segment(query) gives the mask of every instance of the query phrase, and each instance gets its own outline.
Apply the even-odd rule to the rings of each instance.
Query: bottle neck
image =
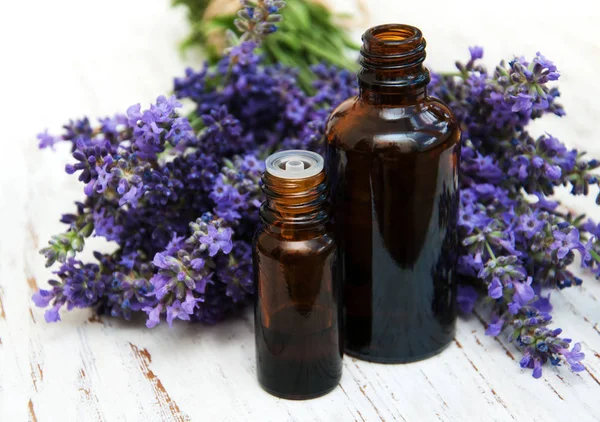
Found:
[[[426,42],[419,29],[408,25],[393,24],[379,26],[369,29],[363,36],[363,44],[360,57],[361,69],[358,74],[358,78],[361,100],[378,105],[409,105],[419,103],[427,97],[427,85],[430,80],[429,72],[423,65],[426,55],[425,50]]]
[[[266,171],[262,177],[262,188],[267,200],[261,205],[260,213],[261,219],[267,230],[288,240],[297,240],[309,238],[327,231],[327,224],[330,218],[327,200],[328,194],[327,180],[324,170],[318,174],[304,179],[287,179],[276,177]]]
[[[381,106],[408,106],[417,104],[423,101],[427,98],[427,86],[415,89],[401,89],[397,88],[383,89],[373,89],[372,87],[364,86],[359,81],[359,96],[365,103]]]

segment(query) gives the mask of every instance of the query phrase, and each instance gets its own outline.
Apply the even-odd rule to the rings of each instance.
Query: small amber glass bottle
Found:
[[[271,394],[288,399],[307,399],[324,395],[337,385],[341,376],[343,351],[341,323],[341,290],[335,276],[336,246],[329,230],[330,220],[327,202],[328,190],[323,158],[316,153],[295,150],[276,153],[267,159],[265,172],[262,179],[266,200],[261,207],[260,214],[263,226],[255,235],[253,252],[256,289],[255,310],[255,330],[258,380],[263,388]]]
[[[454,336],[456,313],[456,293],[455,270],[457,239],[456,224],[458,205],[459,128],[450,110],[441,101],[427,96],[429,72],[422,64],[425,58],[425,41],[419,29],[406,25],[393,24],[375,27],[364,33],[358,78],[360,91],[358,96],[345,101],[331,115],[326,127],[328,173],[331,183],[335,236],[339,251],[339,265],[344,286],[345,324],[345,347],[348,354],[367,360],[385,363],[399,363],[422,359],[437,353],[450,343]]]

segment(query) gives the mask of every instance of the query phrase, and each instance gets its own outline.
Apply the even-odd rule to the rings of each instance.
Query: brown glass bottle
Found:
[[[254,271],[256,287],[255,312],[255,330],[258,380],[263,388],[271,394],[288,399],[306,399],[320,396],[330,391],[338,384],[342,370],[343,347],[341,321],[341,289],[335,275],[336,246],[330,231],[330,217],[327,204],[328,188],[321,155],[306,151],[284,151],[267,158],[267,169],[262,178],[266,200],[260,211],[263,226],[256,234],[254,240]]]
[[[358,78],[360,91],[358,96],[345,101],[333,112],[327,124],[327,168],[331,184],[335,236],[339,252],[339,268],[344,286],[345,349],[348,354],[366,360],[385,363],[399,363],[422,359],[437,353],[450,343],[454,336],[456,313],[455,267],[457,242],[456,223],[458,204],[459,129],[450,109],[438,100],[427,96],[429,72],[422,64],[425,58],[425,42],[419,28],[395,24],[375,27],[364,33]]]

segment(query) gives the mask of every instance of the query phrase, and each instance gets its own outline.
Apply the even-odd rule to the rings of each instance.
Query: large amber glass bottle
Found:
[[[346,100],[331,115],[326,128],[328,175],[331,181],[335,235],[339,253],[339,267],[344,286],[345,328],[345,349],[348,354],[367,360],[385,363],[399,363],[422,359],[437,353],[452,341],[455,329],[456,309],[455,263],[457,242],[456,223],[458,207],[458,174],[460,134],[456,121],[448,107],[438,100],[427,95],[429,72],[422,64],[425,58],[425,41],[419,29],[411,26],[394,24],[375,27],[364,33],[358,77],[360,92],[357,97]]]
[[[341,376],[343,353],[341,287],[336,278],[336,248],[330,228],[330,217],[328,205],[328,189],[323,158],[318,154],[306,151],[284,151],[270,156],[265,164],[267,168],[262,180],[266,200],[259,211],[263,225],[254,238],[254,273],[256,285],[255,312],[255,327],[258,380],[264,389],[277,396],[290,399],[306,399],[321,396],[336,387]]]

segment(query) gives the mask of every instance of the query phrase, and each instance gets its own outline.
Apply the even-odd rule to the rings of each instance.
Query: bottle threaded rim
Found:
[[[369,85],[392,86],[408,86],[427,85],[430,79],[429,71],[422,64],[426,57],[426,42],[420,29],[406,24],[387,24],[373,27],[366,31],[362,36],[363,44],[361,48],[359,62],[362,68],[359,72],[358,76],[361,81]]]

